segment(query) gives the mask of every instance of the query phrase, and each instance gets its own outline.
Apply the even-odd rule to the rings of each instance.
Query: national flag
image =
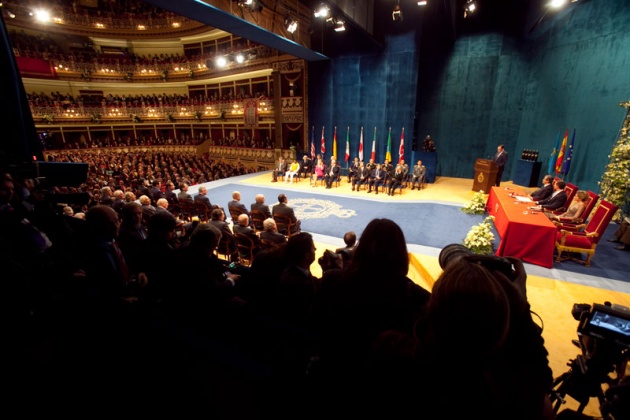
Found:
[[[336,125],[334,128],[333,142],[332,159],[333,157],[336,161],[337,159],[337,146]]]
[[[568,149],[566,152],[566,157],[563,162],[561,170],[561,173],[565,175],[568,173],[570,168],[572,156],[575,137],[575,127],[574,129],[570,145],[569,144]]]
[[[348,125],[347,132],[346,144],[345,155],[345,161],[348,162],[350,158],[350,146],[349,131],[349,127]]]
[[[310,149],[311,159],[314,160],[316,155],[315,148],[314,128],[314,126],[313,125],[312,130],[312,132]]]
[[[556,173],[561,173],[563,160],[564,160],[565,151],[568,140],[568,134],[569,130],[567,129],[566,129],[561,145],[558,152],[558,156],[556,161],[555,170]]]
[[[324,129],[324,125],[322,128],[321,142],[321,146],[320,151],[321,152],[322,158],[324,158],[325,150],[326,150],[325,146]]]
[[[361,162],[363,162],[364,157],[363,150],[364,149],[363,144],[363,127],[361,127],[360,136],[359,152],[359,156],[358,156]]]
[[[561,132],[558,132],[558,133],[553,150],[549,158],[547,174],[551,174],[555,172],[555,166],[560,145],[561,139]]]
[[[374,162],[376,159],[376,146],[375,148],[376,140],[376,128],[375,126],[374,133],[374,134],[372,146],[371,158]]]
[[[402,129],[400,141],[399,154],[399,163],[404,160],[404,126]]]
[[[385,159],[389,162],[391,163],[392,162],[391,149],[391,127],[389,127],[388,141],[387,144],[386,156]]]

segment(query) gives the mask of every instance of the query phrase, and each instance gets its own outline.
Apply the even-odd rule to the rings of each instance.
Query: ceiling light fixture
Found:
[[[317,18],[325,18],[329,15],[330,11],[330,8],[325,4],[323,3],[322,2],[314,12],[314,16]]]
[[[464,7],[464,18],[473,13],[477,10],[477,5],[476,0],[467,0],[467,1]]]
[[[285,20],[285,26],[288,32],[293,34],[296,30],[298,26],[298,22],[292,18],[288,15],[286,15]]]
[[[399,0],[392,11],[392,17],[393,21],[403,21],[403,16],[402,11],[400,7]]]
[[[337,20],[335,23],[334,27],[334,31],[339,32],[345,31],[345,22],[340,20]]]
[[[423,1],[418,1],[417,4],[419,6],[425,6],[429,3],[428,2],[427,0],[421,0]]]

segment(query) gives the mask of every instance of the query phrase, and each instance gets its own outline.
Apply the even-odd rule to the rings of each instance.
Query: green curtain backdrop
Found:
[[[547,15],[538,26],[521,38],[495,33],[461,34],[449,48],[428,54],[419,50],[419,39],[410,33],[386,37],[386,50],[381,54],[334,59],[311,69],[309,118],[319,134],[323,124],[327,127],[326,139],[332,144],[332,126],[351,127],[351,155],[355,155],[358,148],[358,129],[362,124],[366,129],[364,139],[367,157],[370,153],[373,130],[377,126],[377,159],[382,160],[385,154],[387,127],[392,126],[392,141],[394,150],[399,145],[400,129],[404,124],[407,162],[415,160],[411,148],[413,132],[421,139],[429,132],[437,143],[438,175],[453,177],[472,178],[475,158],[494,155],[497,145],[503,143],[511,156],[503,180],[512,180],[516,163],[523,149],[539,149],[544,168],[559,132],[576,129],[572,166],[565,179],[584,189],[598,190],[598,183],[626,112],[618,103],[630,99],[630,34],[627,23],[630,19],[630,3],[626,0],[576,2],[570,9],[556,15]],[[418,113],[416,128],[412,127],[415,109]]]

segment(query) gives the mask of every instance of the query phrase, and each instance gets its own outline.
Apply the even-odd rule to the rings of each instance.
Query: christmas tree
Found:
[[[627,112],[621,128],[616,142],[609,157],[609,161],[599,183],[601,199],[608,201],[618,206],[619,209],[615,217],[616,221],[620,222],[630,211],[630,105],[630,101],[619,103],[619,105],[626,108]]]

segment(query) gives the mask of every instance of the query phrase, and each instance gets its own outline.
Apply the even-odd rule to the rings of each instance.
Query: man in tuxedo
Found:
[[[494,157],[494,161],[497,165],[498,169],[496,177],[496,181],[495,185],[499,187],[501,181],[505,166],[508,160],[508,153],[505,151],[503,143],[497,147],[497,152]]]
[[[553,192],[548,198],[534,202],[538,207],[537,209],[541,210],[554,211],[564,207],[567,200],[567,196],[564,190],[566,183],[563,181],[557,181],[553,183]]]
[[[287,165],[284,159],[285,158],[280,157],[278,161],[278,163],[275,169],[273,170],[272,175],[272,182],[277,182],[277,179],[279,175],[281,177],[284,176],[287,170]]]
[[[286,216],[291,220],[292,226],[292,234],[296,233],[301,231],[301,221],[296,218],[294,211],[291,207],[288,206],[288,197],[284,193],[278,194],[278,204],[274,205],[272,209],[272,216],[277,214],[281,215]]]
[[[549,197],[553,192],[553,185],[554,177],[550,175],[545,175],[542,181],[542,186],[532,193],[529,197],[532,201],[540,201],[545,199]]]

